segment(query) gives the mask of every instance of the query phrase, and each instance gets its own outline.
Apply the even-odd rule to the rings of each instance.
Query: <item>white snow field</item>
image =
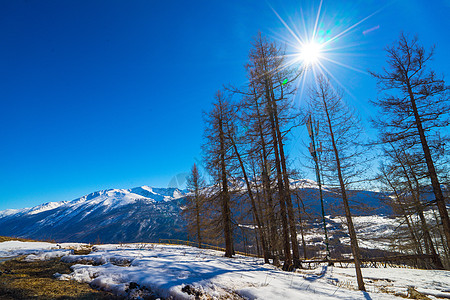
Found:
[[[12,241],[0,242],[0,258],[7,258],[14,257],[22,255],[28,255],[26,259],[30,261],[35,260],[47,260],[56,257],[61,257],[72,253],[74,249],[77,250],[84,248],[88,244],[76,243],[58,243],[36,242],[25,242],[13,240]]]
[[[6,256],[27,255],[26,260],[48,259],[62,256],[61,261],[74,263],[71,274],[54,274],[59,280],[74,280],[88,283],[92,286],[134,299],[150,294],[173,299],[195,299],[195,294],[203,299],[401,299],[401,295],[406,296],[408,287],[413,287],[418,291],[428,295],[432,300],[437,297],[450,298],[450,271],[423,270],[400,268],[363,268],[367,292],[356,291],[356,282],[354,269],[322,266],[314,270],[299,270],[295,272],[285,272],[270,265],[264,264],[261,259],[238,256],[232,259],[223,257],[223,252],[200,249],[192,247],[154,244],[115,244],[94,246],[94,251],[87,255],[72,255],[70,251],[59,249],[64,244],[34,243],[14,242],[0,243],[0,252]],[[75,246],[80,244],[65,244]]]

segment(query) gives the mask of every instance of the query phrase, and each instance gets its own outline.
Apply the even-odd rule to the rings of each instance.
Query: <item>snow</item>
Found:
[[[50,210],[56,209],[61,207],[67,210],[67,217],[73,217],[83,211],[79,218],[83,218],[98,209],[103,207],[105,210],[109,210],[130,204],[136,203],[136,201],[145,201],[153,203],[160,201],[171,201],[185,196],[184,192],[174,188],[154,188],[145,186],[129,189],[113,189],[98,191],[84,196],[71,201],[51,202],[29,208],[17,209],[7,209],[0,212],[0,218],[7,217],[12,217],[16,215],[33,215]],[[53,220],[54,223],[59,220]]]
[[[22,211],[24,209],[5,209],[7,210],[0,211],[0,218],[16,214]]]
[[[39,213],[57,208],[67,203],[67,201],[63,201],[59,202],[51,202],[47,203],[31,208],[29,212],[28,213],[29,215],[33,215]]]
[[[360,247],[364,247],[372,249],[388,250],[392,250],[392,239],[390,239],[396,228],[401,224],[401,220],[398,218],[392,218],[376,215],[370,216],[353,216],[352,218]],[[343,217],[328,218],[336,223],[340,223],[344,226],[344,231],[347,232],[346,219]],[[344,244],[350,245],[350,240],[348,237],[344,237],[339,240]]]
[[[62,257],[61,261],[73,263],[70,274],[55,274],[54,277],[60,280],[75,280],[79,282],[89,283],[92,287],[109,291],[122,296],[153,294],[162,297],[172,297],[176,299],[194,299],[194,296],[187,293],[189,289],[208,295],[213,299],[369,299],[377,300],[394,299],[407,295],[407,288],[411,287],[435,300],[437,296],[450,298],[450,271],[398,268],[362,268],[367,292],[357,291],[354,267],[347,268],[322,266],[312,270],[300,269],[295,272],[285,272],[271,265],[265,264],[261,259],[238,256],[231,258],[225,258],[222,252],[191,247],[154,244],[142,244],[100,245],[93,247],[93,252],[87,255],[73,255],[71,250],[57,249],[63,246],[79,248],[80,244],[59,244],[11,241],[0,243],[0,253],[27,253],[26,261],[34,261]]]
[[[27,254],[34,253],[44,250],[50,249],[57,248],[55,244],[43,242],[31,242],[11,241],[8,241],[0,243],[0,257],[10,257]]]
[[[31,254],[27,256],[24,260],[28,262],[35,261],[43,261],[65,256],[73,253],[73,250],[43,250],[45,251],[40,251],[36,254]]]
[[[57,208],[67,203],[67,201],[62,201],[60,202],[50,202],[46,203],[33,207],[18,209],[8,209],[1,211],[0,212],[0,218],[18,214],[24,214],[33,215],[38,213],[43,212]]]
[[[304,189],[308,188],[315,189],[319,189],[318,183],[316,181],[308,179],[290,179],[290,185],[292,189]],[[330,189],[329,187],[322,184],[322,190],[326,191],[330,191]]]
[[[154,193],[152,187],[150,187],[145,185],[140,188],[144,190],[145,190],[154,194],[156,194],[155,191]]]
[[[392,217],[380,215],[371,215],[369,216],[353,216],[352,218],[358,240],[358,243],[361,248],[382,250],[389,251],[398,251],[399,240],[393,238],[400,227],[406,227],[403,217]],[[328,215],[326,219],[328,234],[329,239],[338,238],[342,244],[350,245],[350,240],[348,236],[348,230],[346,224],[346,220],[345,216],[336,216],[332,217]],[[304,237],[308,246],[313,245],[324,245],[324,234],[321,219],[317,219],[315,223],[304,231]],[[425,211],[425,216],[433,225],[434,216],[432,211]],[[298,240],[301,241],[301,235],[298,233]]]
[[[438,270],[424,270],[416,269],[394,268],[363,268],[362,273],[366,283],[366,287],[370,289],[380,289],[380,284],[384,284],[384,288],[388,291],[394,293],[400,293],[406,295],[408,287],[415,287],[418,292],[430,295],[445,295],[448,299],[450,296],[450,271]],[[354,270],[346,268],[335,268],[334,271],[336,277],[341,278],[349,277],[353,276]]]
[[[445,288],[450,285],[450,273],[446,271],[439,271],[404,269],[362,269],[366,280],[368,294],[356,290],[356,281],[353,268],[344,268],[323,266],[315,270],[300,270],[294,273],[281,271],[273,266],[265,264],[259,259],[239,256],[231,259],[223,257],[223,253],[211,250],[204,250],[191,247],[147,244],[130,244],[126,245],[98,245],[93,253],[84,256],[68,255],[61,260],[66,262],[89,261],[98,265],[94,266],[79,264],[72,266],[73,273],[60,275],[58,279],[86,282],[95,287],[108,290],[120,295],[125,295],[130,282],[136,283],[141,287],[145,286],[163,297],[173,297],[177,299],[194,299],[181,290],[188,284],[197,290],[216,298],[220,296],[230,298],[236,294],[249,299],[275,299],[279,298],[290,299],[399,299],[393,293],[406,293],[407,286],[414,286],[420,291],[430,290],[428,294],[449,294]],[[388,290],[391,294],[383,292],[383,288]]]
[[[59,243],[61,244],[42,242],[27,242],[17,241],[13,240],[13,241],[0,242],[0,257],[6,258],[7,257],[13,257],[23,255],[28,255],[30,261],[33,260],[44,260],[49,259],[55,257],[59,257],[70,254],[73,252],[71,249],[79,250],[87,246],[86,244],[78,243]],[[67,249],[65,250],[59,250],[61,249]]]
[[[352,218],[358,239],[359,246],[363,248],[384,250],[388,251],[393,249],[392,235],[402,221],[401,219],[378,215],[373,215],[371,216],[353,216]],[[336,217],[326,216],[328,234],[329,240],[339,237],[340,242],[347,245],[350,245],[350,240],[347,234],[348,230],[346,224],[346,218],[340,216]],[[318,245],[323,244],[324,237],[323,228],[321,222],[304,231],[304,238],[308,245]],[[299,234],[297,239],[301,240],[301,235]],[[344,233],[345,237],[341,237],[342,233]]]

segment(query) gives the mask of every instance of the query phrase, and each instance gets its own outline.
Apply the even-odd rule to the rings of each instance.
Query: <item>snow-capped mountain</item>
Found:
[[[71,201],[54,202],[46,203],[32,208],[0,210],[0,235],[18,236],[39,239],[47,239],[59,241],[74,240],[84,242],[117,242],[154,241],[160,238],[177,238],[185,235],[184,228],[180,218],[180,204],[186,192],[173,188],[154,188],[146,186],[129,189],[113,189],[98,191]]]
[[[23,237],[28,238],[54,240],[60,242],[68,241],[113,243],[124,242],[154,242],[161,238],[175,238],[186,239],[187,235],[185,223],[181,215],[184,200],[187,195],[187,191],[173,188],[157,188],[145,186],[128,189],[113,189],[98,191],[71,201],[51,202],[30,208],[18,209],[11,209],[0,211],[0,235]],[[292,196],[294,205],[303,205],[311,216],[318,217],[322,214],[317,183],[310,179],[291,180]],[[349,191],[353,214],[362,216],[369,215],[389,215],[387,206],[380,204],[384,194],[367,191]],[[323,193],[326,214],[333,216],[343,215],[340,196],[331,188],[324,186]],[[245,193],[246,189],[243,183],[237,182],[232,190],[239,194]],[[240,197],[236,197],[236,201],[240,201]]]

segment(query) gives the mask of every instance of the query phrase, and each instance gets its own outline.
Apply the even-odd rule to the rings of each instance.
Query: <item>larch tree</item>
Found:
[[[229,188],[229,180],[230,178],[229,169],[234,153],[232,145],[228,138],[229,134],[225,131],[229,128],[230,117],[232,109],[223,92],[218,91],[215,97],[215,101],[213,104],[213,108],[206,117],[205,143],[203,145],[204,159],[206,163],[206,168],[213,179],[215,185],[218,189],[216,198],[218,198],[221,206],[221,223],[223,230],[225,245],[225,257],[231,257],[234,255],[232,222],[231,211],[231,200]]]
[[[319,141],[322,142],[323,154],[322,164],[324,175],[331,180],[337,178],[336,187],[342,199],[344,208],[352,252],[354,260],[358,286],[359,290],[365,291],[365,288],[360,266],[361,262],[360,251],[350,209],[349,200],[348,185],[360,175],[359,169],[361,168],[360,147],[354,142],[358,140],[360,133],[360,129],[358,121],[347,106],[342,102],[342,93],[334,89],[328,79],[321,75],[316,80],[316,86],[312,89],[310,99],[311,114],[314,114],[314,118],[322,125],[319,128],[317,136]]]
[[[267,256],[272,257],[274,265],[279,265],[279,238],[277,232],[278,225],[277,220],[277,211],[274,196],[273,181],[271,177],[271,171],[273,163],[273,159],[271,155],[272,151],[271,145],[273,145],[267,119],[267,115],[264,110],[264,100],[258,92],[254,83],[250,82],[247,93],[242,99],[239,106],[241,113],[241,123],[246,125],[246,130],[243,141],[249,145],[248,150],[249,157],[252,162],[254,176],[254,180],[260,179],[259,182],[261,194],[257,194],[262,224],[266,224],[267,230]]]
[[[259,34],[255,39],[249,54],[249,61],[247,68],[249,80],[256,91],[256,93],[262,101],[262,107],[269,125],[273,152],[280,209],[280,215],[282,227],[283,247],[285,259],[283,269],[287,270],[301,265],[300,264],[296,225],[296,219],[291,198],[290,183],[288,175],[289,171],[287,167],[287,158],[284,151],[284,145],[286,137],[282,130],[284,126],[295,118],[290,100],[295,91],[294,82],[300,73],[295,74],[292,69],[287,68],[287,64],[284,51],[280,46]]]
[[[188,220],[189,227],[191,227],[193,232],[196,237],[198,243],[198,247],[201,248],[202,246],[202,221],[201,217],[203,213],[204,191],[205,186],[205,182],[195,163],[194,164],[187,179],[187,188],[191,194],[187,199],[186,207],[183,212]]]
[[[434,48],[427,52],[419,43],[417,37],[410,38],[401,33],[399,40],[392,45],[386,48],[388,68],[379,73],[371,72],[372,76],[377,79],[380,92],[379,98],[372,102],[381,109],[380,117],[374,123],[380,132],[381,142],[390,143],[402,142],[407,148],[421,148],[435,198],[447,244],[447,248],[450,248],[450,221],[435,162],[430,142],[442,133],[441,129],[446,127],[450,124],[449,113],[450,109],[449,98],[449,86],[445,85],[443,78],[437,75],[428,65],[433,56]]]

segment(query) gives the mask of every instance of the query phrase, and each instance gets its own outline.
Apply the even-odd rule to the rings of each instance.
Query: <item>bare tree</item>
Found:
[[[228,127],[229,120],[231,112],[231,107],[222,92],[218,91],[215,97],[215,101],[213,104],[213,108],[206,118],[207,127],[205,133],[206,142],[203,146],[203,150],[205,155],[206,167],[214,181],[219,188],[218,195],[221,205],[222,222],[225,244],[225,257],[231,257],[234,253],[232,233],[232,225],[230,204],[231,200],[228,186],[229,180],[229,167],[233,154],[233,150],[232,145],[227,137],[228,135],[226,131]]]
[[[360,162],[358,159],[358,148],[354,141],[357,141],[359,134],[359,126],[356,118],[347,107],[343,104],[341,93],[333,88],[328,80],[324,76],[319,76],[316,80],[316,85],[311,93],[310,106],[314,108],[313,112],[316,120],[319,120],[322,125],[319,129],[318,133],[318,137],[322,144],[324,158],[322,164],[324,173],[328,175],[328,178],[336,178],[337,174],[338,184],[338,190],[341,196],[343,202],[354,262],[359,290],[365,291],[365,288],[360,266],[361,260],[359,247],[350,209],[347,187],[353,177],[358,174],[356,165]]]
[[[194,232],[196,236],[198,243],[198,247],[201,248],[202,242],[202,223],[201,216],[203,212],[203,204],[204,200],[203,189],[205,188],[205,184],[204,180],[197,167],[195,163],[192,168],[190,174],[187,179],[187,188],[191,194],[187,199],[186,207],[183,211],[184,215]]]
[[[255,39],[249,55],[249,63],[247,67],[249,78],[258,95],[263,99],[264,108],[269,126],[270,130],[275,167],[283,235],[283,244],[285,259],[283,268],[286,270],[291,268],[300,266],[299,253],[296,226],[296,220],[291,197],[290,186],[286,158],[284,151],[284,136],[281,129],[290,117],[286,117],[286,112],[292,111],[290,107],[289,97],[293,94],[294,90],[292,83],[299,74],[294,74],[286,65],[284,50],[273,42],[271,42],[259,34]],[[291,119],[296,117],[291,115]]]
[[[408,149],[420,144],[427,167],[429,176],[438,208],[447,242],[447,248],[450,248],[450,222],[444,196],[441,188],[429,140],[439,135],[439,129],[448,126],[450,122],[448,115],[450,108],[448,96],[449,88],[441,77],[437,76],[434,71],[429,68],[428,63],[433,58],[434,48],[427,52],[419,43],[417,37],[411,39],[401,33],[399,40],[391,46],[386,48],[388,68],[381,73],[370,72],[378,81],[379,90],[385,93],[373,103],[381,109],[380,118],[374,121],[380,132],[382,142],[394,142],[401,141]]]
[[[274,192],[271,175],[271,171],[273,163],[272,155],[273,151],[271,147],[272,143],[270,126],[268,124],[268,117],[264,109],[264,100],[258,92],[255,82],[250,82],[250,85],[239,105],[240,109],[241,124],[246,128],[243,138],[243,143],[248,145],[247,151],[248,157],[252,162],[254,180],[258,181],[254,186],[260,185],[261,195],[257,193],[257,198],[261,215],[261,223],[266,224],[268,229],[267,248],[270,257],[273,257],[273,265],[279,265],[279,238],[277,232],[278,224],[276,218],[276,205],[274,201]]]

